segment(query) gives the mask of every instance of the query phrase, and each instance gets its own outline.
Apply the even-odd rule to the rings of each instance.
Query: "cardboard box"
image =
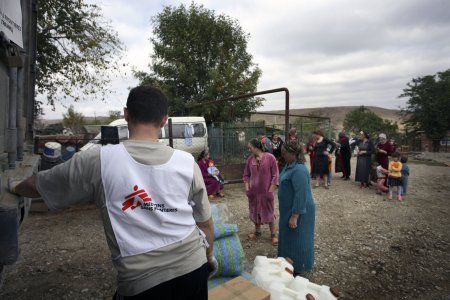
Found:
[[[260,288],[241,276],[239,276],[210,290],[208,294],[209,300],[248,300],[270,300],[270,293]]]

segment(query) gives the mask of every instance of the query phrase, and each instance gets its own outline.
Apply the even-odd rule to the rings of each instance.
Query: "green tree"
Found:
[[[303,141],[308,141],[308,140],[314,130],[322,130],[326,137],[334,138],[334,128],[331,127],[329,120],[325,114],[322,110],[319,110],[314,112],[308,113],[308,115],[304,117],[300,117],[296,118],[294,122],[294,126],[297,130],[297,134],[302,137]]]
[[[121,112],[120,110],[114,111],[116,110],[110,110],[109,113],[109,122],[112,122],[113,121],[121,118]]]
[[[412,79],[399,97],[407,97],[408,99],[406,108],[402,109],[402,112],[406,118],[405,123],[408,130],[414,132],[424,132],[427,137],[433,140],[433,151],[438,151],[440,140],[448,135],[450,128],[450,69],[443,72],[439,72],[434,75],[429,75]]]
[[[392,136],[396,134],[398,130],[398,125],[396,122],[392,122],[388,120],[383,119],[373,112],[364,106],[360,106],[346,114],[344,119],[343,126],[350,132],[357,133],[361,130],[368,132],[372,136],[376,136],[381,132],[385,133],[389,136]]]
[[[193,3],[187,8],[183,5],[176,7],[166,6],[162,12],[152,18],[154,29],[154,36],[151,40],[154,50],[150,67],[150,73],[142,72],[135,72],[135,76],[139,79],[141,84],[153,84],[165,91],[171,99],[170,112],[173,116],[195,114],[204,116],[207,121],[230,121],[246,117],[260,105],[263,99],[259,98],[252,98],[234,102],[230,102],[189,108],[188,104],[196,104],[221,98],[255,92],[261,71],[252,61],[252,56],[246,51],[249,35],[244,33],[238,22],[224,15],[215,15],[213,11]]]
[[[55,124],[51,124],[47,126],[38,133],[44,135],[49,135],[60,134],[62,133],[64,128],[62,123],[57,123]]]
[[[81,130],[82,125],[84,125],[84,116],[80,113],[75,111],[73,105],[72,105],[68,108],[67,113],[63,114],[63,125],[71,129],[73,133],[79,133]]]
[[[37,62],[36,77],[37,93],[45,95],[50,105],[54,105],[55,100],[68,97],[77,100],[86,97],[104,100],[106,95],[110,92],[107,87],[113,76],[119,73],[119,62],[123,48],[116,33],[102,17],[99,6],[92,4],[87,4],[85,0],[69,0],[65,1],[53,0],[39,1],[39,7],[37,33]],[[42,113],[42,102],[36,101],[37,114]]]

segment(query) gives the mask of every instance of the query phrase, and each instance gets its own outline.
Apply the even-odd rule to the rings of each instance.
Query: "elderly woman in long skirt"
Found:
[[[294,275],[301,273],[310,271],[314,263],[314,238],[315,216],[315,205],[310,186],[310,178],[307,167],[304,164],[303,152],[302,147],[295,142],[286,142],[282,148],[282,154],[286,162],[286,164],[280,175],[280,181],[278,193],[280,217],[279,220],[279,233],[278,256],[292,258],[294,267]]]
[[[370,174],[372,167],[372,161],[371,157],[374,151],[374,147],[373,143],[370,139],[369,134],[364,131],[360,131],[360,137],[359,142],[357,146],[357,161],[355,179],[356,182],[360,182],[360,188],[364,187],[368,188],[370,184]]]
[[[263,151],[263,147],[260,140],[256,139],[252,139],[248,144],[249,151],[252,155],[247,160],[244,171],[243,178],[249,203],[249,216],[255,227],[255,231],[247,237],[251,240],[258,239],[261,235],[261,224],[269,224],[271,235],[271,243],[276,246],[278,242],[275,223],[275,217],[274,192],[278,184],[278,179],[279,173],[276,158],[270,153]]]

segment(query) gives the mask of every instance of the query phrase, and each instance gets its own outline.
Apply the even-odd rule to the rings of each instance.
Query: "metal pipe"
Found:
[[[245,94],[231,97],[223,98],[216,100],[192,104],[188,104],[187,106],[188,108],[193,107],[201,106],[209,104],[213,104],[222,102],[239,100],[243,98],[247,98],[260,95],[281,92],[285,91],[285,136],[286,140],[288,139],[289,121],[289,91],[288,89],[283,87],[284,88],[280,88]]]
[[[172,122],[172,118],[169,118],[168,121],[169,137],[169,146],[173,148],[173,137]]]
[[[16,118],[17,132],[17,160],[22,162],[24,155],[24,148],[26,129],[26,120],[24,116],[24,107],[27,102],[29,90],[28,86],[29,82],[29,54],[30,42],[29,38],[30,34],[30,22],[32,6],[30,0],[21,0],[22,14],[22,23],[23,49],[20,50],[19,55],[23,62],[22,66],[18,70],[17,114]]]
[[[302,117],[316,119],[330,120],[330,118],[328,117],[310,116],[308,115],[292,114],[289,114],[289,116],[294,117]],[[261,112],[255,112],[251,114],[255,114],[267,115],[280,116],[285,116],[285,114],[283,113],[279,113]]]
[[[17,127],[17,161],[23,161],[24,151],[25,127],[23,116],[23,109],[25,97],[24,89],[25,87],[25,79],[26,73],[25,68],[21,67],[23,68],[18,69],[17,93],[16,123]]]
[[[16,165],[17,153],[17,100],[17,85],[18,81],[17,79],[18,71],[17,67],[9,67],[9,107],[8,130],[7,128],[8,136],[7,150],[8,154],[8,165],[9,169],[15,169]]]
[[[285,93],[286,91],[285,100],[285,141],[288,141],[289,139],[289,92],[286,88]]]
[[[35,114],[35,95],[36,73],[37,42],[37,24],[38,4],[38,0],[31,0],[31,20],[29,36],[30,37],[29,46],[29,58],[28,62],[30,71],[29,76],[27,102],[26,100],[27,106],[26,108],[27,112],[26,114],[27,118],[27,130],[26,137],[29,141],[33,139],[34,132],[33,127],[34,120]]]

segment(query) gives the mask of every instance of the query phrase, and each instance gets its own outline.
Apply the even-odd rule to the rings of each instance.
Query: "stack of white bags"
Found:
[[[307,279],[299,276],[293,277],[293,267],[289,260],[280,257],[276,258],[268,258],[265,256],[256,256],[252,273],[257,285],[271,294],[271,300],[298,300],[302,299],[315,300],[333,300],[338,299],[333,294],[329,287],[324,285],[319,285],[311,282]]]

